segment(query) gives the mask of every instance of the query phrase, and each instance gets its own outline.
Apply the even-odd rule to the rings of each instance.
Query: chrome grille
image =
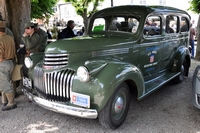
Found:
[[[60,67],[64,67],[68,66],[68,58],[69,60],[68,56],[70,55],[66,54],[45,54],[44,57],[44,63],[43,61],[44,68],[51,68]]]
[[[43,76],[44,78],[44,73],[41,67],[42,67],[42,64],[37,65],[34,69],[34,76],[33,74],[34,78],[34,85],[36,88],[38,92],[39,90],[40,94],[43,94],[41,95],[45,97],[46,96],[44,92],[45,92],[44,84],[44,80]]]
[[[61,72],[44,73],[42,69],[39,67],[35,67],[34,72],[34,85],[39,96],[44,98],[48,100],[62,102],[68,102],[70,99],[70,92],[75,71],[69,69],[60,71]]]

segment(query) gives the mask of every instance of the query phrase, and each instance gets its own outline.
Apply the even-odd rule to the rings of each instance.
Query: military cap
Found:
[[[0,21],[0,28],[5,28],[5,21]]]
[[[25,23],[25,27],[23,28],[34,27],[34,23],[30,22],[26,22],[28,23]]]

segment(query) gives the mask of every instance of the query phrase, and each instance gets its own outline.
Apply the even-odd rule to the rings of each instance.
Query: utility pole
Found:
[[[113,5],[113,0],[111,0],[111,8]]]

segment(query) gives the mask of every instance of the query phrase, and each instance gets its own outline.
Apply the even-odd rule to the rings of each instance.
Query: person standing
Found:
[[[1,110],[4,111],[5,111],[16,108],[17,106],[16,102],[14,100],[14,89],[11,83],[11,75],[14,67],[13,60],[15,56],[16,53],[14,52],[16,51],[15,47],[15,43],[12,37],[8,35],[6,35],[5,30],[5,23],[2,21],[0,21],[0,82],[1,82],[0,86],[0,90],[2,94],[2,105],[3,103]]]
[[[69,38],[75,37],[76,36],[73,31],[73,30],[75,26],[75,24],[73,20],[69,20],[67,23],[67,28],[63,29],[62,32],[61,31],[58,35],[58,39]]]
[[[40,37],[35,31],[34,27],[34,23],[30,22],[26,23],[25,24],[25,31],[22,37],[22,41],[24,42],[26,51],[26,55],[29,56],[31,52],[32,53],[38,52],[38,45],[40,41]]]
[[[48,36],[46,32],[42,29],[39,27],[38,23],[36,23],[34,24],[35,28],[35,31],[39,36],[40,37],[38,47],[37,45],[38,52],[44,52],[45,48],[47,44],[47,40]]]
[[[191,57],[193,60],[194,56],[194,37],[196,33],[194,28],[192,27],[192,23],[190,26],[190,37],[189,41],[190,39],[190,44],[192,48],[192,53]]]

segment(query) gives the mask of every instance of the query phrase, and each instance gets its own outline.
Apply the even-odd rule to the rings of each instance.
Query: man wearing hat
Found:
[[[39,52],[43,52],[44,51],[47,44],[47,38],[48,36],[46,32],[39,27],[38,23],[33,24],[35,25],[35,32],[39,35],[40,39],[39,43],[38,48],[37,48]]]
[[[5,33],[8,35],[12,36],[14,40],[14,36],[12,32],[9,28],[5,27]],[[0,21],[6,21],[4,20],[3,19],[3,18],[0,12]]]
[[[1,110],[4,111],[5,111],[16,108],[17,106],[16,102],[14,100],[14,89],[10,81],[11,81],[11,74],[12,72],[14,67],[13,60],[15,56],[15,44],[13,38],[5,33],[5,23],[4,21],[0,21],[0,82],[1,82],[0,86],[0,90],[2,94],[2,102],[3,104]]]
[[[40,39],[39,35],[35,32],[34,27],[34,23],[30,22],[26,22],[28,23],[25,23],[25,31],[22,37],[22,39],[25,45],[26,51],[27,56],[31,55],[29,54],[32,53],[38,52],[38,49],[37,49]]]

